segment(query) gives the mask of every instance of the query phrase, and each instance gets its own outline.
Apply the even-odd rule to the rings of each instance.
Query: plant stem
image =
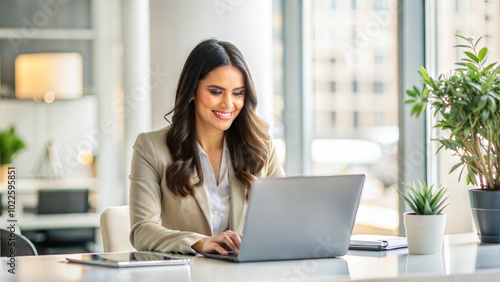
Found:
[[[476,156],[481,156],[480,159],[480,163],[482,168],[484,168],[480,171],[483,171],[483,176],[485,177],[486,185],[489,186],[489,183],[492,183],[493,179],[491,179],[488,168],[484,160],[485,159],[482,152],[481,147],[481,140],[478,136],[474,136],[474,143],[476,147],[477,152]],[[484,189],[484,187],[482,187],[480,188]]]

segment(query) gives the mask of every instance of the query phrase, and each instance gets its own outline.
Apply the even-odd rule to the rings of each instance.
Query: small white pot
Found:
[[[404,218],[405,230],[408,243],[408,254],[435,254],[441,252],[444,234],[446,222],[446,214],[432,215],[417,215],[413,213],[404,213]]]

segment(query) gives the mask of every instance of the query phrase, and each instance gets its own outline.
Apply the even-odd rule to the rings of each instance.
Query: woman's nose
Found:
[[[232,104],[232,100],[231,93],[225,93],[223,96],[221,103],[221,105],[228,106],[230,106]]]

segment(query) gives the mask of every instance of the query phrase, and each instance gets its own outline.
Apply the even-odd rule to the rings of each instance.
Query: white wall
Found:
[[[89,149],[95,153],[99,151],[99,142],[96,138],[97,110],[97,100],[95,96],[85,96],[81,99],[69,100],[57,100],[50,104],[37,103],[32,100],[2,99],[0,105],[0,128],[4,130],[11,126],[15,126],[16,131],[26,144],[26,148],[20,152],[14,160],[18,177],[25,177],[42,176],[38,173],[48,176],[53,174],[48,158],[44,160],[47,152],[46,147],[50,141],[55,147],[59,158],[54,159],[57,171],[63,173],[63,177],[74,178],[85,178],[91,176],[91,168],[77,163],[77,152],[83,149]],[[41,164],[42,170],[38,171]]]
[[[208,1],[186,0],[182,1],[170,0],[150,0],[151,40],[151,68],[153,72],[151,78],[152,100],[152,128],[160,128],[168,123],[162,118],[174,106],[175,91],[180,73],[187,57],[196,44],[206,38],[213,37],[234,43],[242,52],[248,64],[256,86],[259,101],[258,114],[269,123],[271,123],[272,111],[273,83],[272,41],[273,37],[272,8],[272,1],[262,0],[243,1],[239,0],[220,0]]]

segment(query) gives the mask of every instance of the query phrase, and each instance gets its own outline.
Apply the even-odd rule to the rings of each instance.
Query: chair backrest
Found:
[[[135,248],[131,244],[129,240],[130,226],[129,205],[119,206],[110,207],[104,210],[100,217],[100,229],[102,237],[104,252],[124,252],[135,251]]]
[[[89,195],[89,189],[85,188],[79,189],[40,189],[38,192],[38,214],[73,213],[87,213],[89,209],[88,197]]]
[[[35,247],[29,239],[22,235],[18,233],[9,231],[4,229],[0,229],[0,256],[3,257],[18,256],[22,256],[39,255]],[[14,254],[11,253],[11,249],[14,249],[12,243],[15,239],[15,250]]]

